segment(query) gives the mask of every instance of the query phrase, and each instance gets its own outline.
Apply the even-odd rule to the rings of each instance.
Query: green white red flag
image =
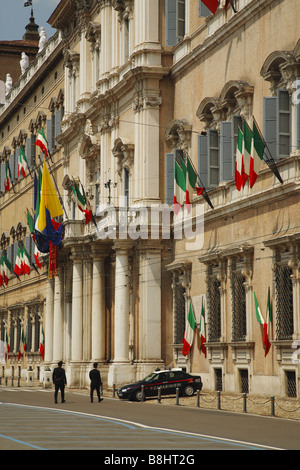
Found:
[[[267,311],[268,323],[266,322],[265,321],[262,315],[257,299],[255,292],[254,293],[254,298],[255,304],[256,316],[258,323],[262,326],[263,332],[263,341],[265,352],[265,356],[266,356],[270,349],[271,344],[269,338],[269,333],[268,322],[270,325],[272,318],[272,312],[270,299],[270,295],[268,293],[268,302]]]
[[[28,169],[27,161],[23,147],[22,146],[19,150],[19,154],[18,171],[18,179],[21,173],[23,177],[25,177],[27,169]]]
[[[41,128],[39,131],[37,139],[35,145],[37,145],[41,149],[47,159],[49,157],[48,148],[48,143],[44,133],[44,130]]]
[[[41,328],[40,337],[40,347],[39,351],[42,356],[43,361],[44,361],[45,345],[45,339],[43,327]]]
[[[250,162],[250,174],[249,178],[250,182],[250,187],[252,188],[256,181],[258,173],[259,173],[263,159],[265,148],[265,144],[258,127],[254,119],[253,118],[252,135],[251,153]]]
[[[9,355],[10,349],[9,341],[8,337],[7,332],[6,330],[6,335],[5,350],[5,354],[7,359],[11,358],[10,357]]]
[[[175,163],[174,186],[174,211],[177,215],[180,209],[183,205],[186,199],[186,168],[179,164],[175,158]]]
[[[238,130],[238,134],[237,149],[236,153],[235,170],[235,180],[236,188],[240,191],[242,186],[242,182],[243,162],[244,140],[244,136],[242,131],[239,127]]]
[[[200,343],[199,348],[206,358],[206,348],[205,344],[206,340],[205,329],[205,315],[204,300],[202,296],[201,314],[200,317],[200,329],[199,333],[200,339]]]
[[[10,189],[11,176],[11,172],[10,168],[9,163],[10,162],[6,161],[5,170],[5,179],[4,186],[5,192],[9,191]]]
[[[187,355],[191,348],[193,343],[195,328],[196,330],[196,323],[192,305],[192,303],[190,303],[189,311],[186,323],[185,334],[184,332],[182,353],[185,357]]]
[[[19,347],[18,362],[24,354],[25,353],[27,344],[25,330],[24,332],[24,328],[22,328]]]
[[[188,212],[190,208],[192,203],[192,200],[197,181],[197,174],[193,167],[193,166],[188,156],[187,158],[186,173],[186,204],[188,207]]]
[[[265,356],[267,355],[270,349],[271,345],[270,341],[271,335],[271,324],[273,320],[272,309],[272,305],[270,295],[270,288],[268,288],[268,293],[267,312],[267,322],[266,320],[267,325],[265,337]]]
[[[9,260],[7,258],[5,254],[2,254],[0,264],[1,279],[0,277],[1,283],[1,287],[3,284],[7,285],[8,283],[9,277],[11,273],[11,264]]]
[[[72,184],[71,182],[72,193],[73,191],[73,199],[76,204],[80,210],[80,211],[84,213],[85,217],[85,224],[87,225],[92,219],[92,212],[90,204],[84,192],[83,187],[82,188],[82,193],[80,190],[76,182],[74,180]]]

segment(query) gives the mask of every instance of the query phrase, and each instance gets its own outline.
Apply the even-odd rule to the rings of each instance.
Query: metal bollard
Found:
[[[177,386],[176,391],[176,405],[179,405],[179,389]]]
[[[247,398],[247,394],[245,392],[243,395],[243,412],[246,413],[247,411],[247,401],[246,403]]]
[[[113,397],[115,397],[115,383],[113,383]]]
[[[159,386],[158,391],[158,403],[161,403],[161,389]]]
[[[271,416],[275,416],[275,397],[273,396],[271,396]]]
[[[219,390],[217,393],[217,409],[220,410],[221,410],[221,393]]]
[[[141,388],[142,392],[142,400],[144,403],[145,399],[145,393],[144,386],[143,384]]]
[[[200,391],[198,388],[197,393],[197,407],[200,407]]]

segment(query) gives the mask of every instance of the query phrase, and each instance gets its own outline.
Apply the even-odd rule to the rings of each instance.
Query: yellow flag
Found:
[[[63,210],[47,168],[45,161],[43,167],[42,184],[41,189],[40,202],[40,206],[37,229],[41,232],[45,229],[46,225],[46,208],[49,212],[52,219],[53,218],[63,215]]]

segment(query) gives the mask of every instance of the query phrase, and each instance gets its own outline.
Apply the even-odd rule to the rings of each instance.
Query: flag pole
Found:
[[[207,193],[204,185],[191,159],[187,153],[187,156],[189,159],[191,165],[193,169],[197,175],[197,180],[199,183],[199,185],[202,189],[203,187],[203,194],[202,192],[204,198],[211,208],[214,209],[214,208],[209,197]]]
[[[262,134],[260,129],[254,116],[252,116],[254,122],[262,140],[265,146],[265,149],[267,149],[269,155],[269,159],[267,158],[266,157],[265,162],[269,167],[270,169],[277,178],[282,185],[283,183],[283,181],[277,168],[276,163],[266,142]],[[265,153],[264,151],[264,155],[266,155]]]

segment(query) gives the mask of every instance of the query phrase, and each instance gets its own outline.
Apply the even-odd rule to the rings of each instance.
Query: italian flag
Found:
[[[252,131],[246,122],[245,120],[243,123],[244,142],[243,157],[242,182],[242,186],[244,187],[247,180],[248,180],[250,173],[250,162],[251,158],[252,142]]]
[[[268,288],[268,294],[267,313],[267,325],[265,337],[265,356],[267,355],[270,349],[271,345],[270,341],[271,333],[272,313],[272,305],[270,297],[270,288]]]
[[[22,357],[26,350],[26,338],[25,333],[23,328],[22,327],[20,342],[19,348],[18,361]]]
[[[265,321],[262,315],[257,299],[255,292],[254,293],[254,297],[256,313],[256,317],[259,324],[262,326],[263,330],[263,340],[265,352],[265,356],[266,356],[269,350],[271,345],[270,344],[268,336],[268,325]],[[268,302],[269,304],[269,300],[268,298]]]
[[[21,173],[23,177],[25,177],[27,168],[28,168],[27,164],[27,160],[25,154],[24,149],[23,147],[19,149],[19,154],[18,173],[18,179]]]
[[[43,361],[44,361],[45,345],[45,340],[43,327],[41,328],[40,341],[40,347],[39,351],[42,356]]]
[[[186,356],[190,350],[193,343],[194,334],[196,327],[196,323],[193,310],[192,303],[190,303],[189,311],[184,335],[183,340],[183,344],[182,353],[185,357]]]
[[[11,272],[11,264],[5,255],[2,255],[1,260],[1,271],[3,280],[2,283],[4,283],[6,286],[8,283],[8,279]]]
[[[25,247],[23,247],[25,246],[21,247],[22,253],[22,266],[23,274],[30,274],[30,268],[31,264],[30,261],[30,257]]]
[[[203,298],[202,296],[202,302],[200,320],[200,333],[199,331],[200,339],[200,349],[201,351],[204,355],[206,358],[206,349],[205,344],[206,340],[205,331],[205,312]]]
[[[235,170],[235,181],[236,187],[240,192],[242,185],[242,181],[243,161],[243,156],[244,140],[244,136],[242,131],[239,127],[238,130],[238,134],[237,149],[236,153]]]
[[[34,256],[35,260],[35,264],[39,267],[37,268],[41,268],[43,264],[43,262],[41,258],[41,252],[39,251],[37,246],[35,244]]]
[[[254,119],[253,118],[252,137],[252,144],[250,162],[250,187],[252,188],[255,183],[258,174],[261,168],[261,164],[263,160],[263,157],[265,148],[265,144],[258,127]]]
[[[6,192],[10,190],[11,172],[10,167],[8,162],[6,160],[5,173],[5,184],[4,182],[5,192]]]
[[[190,161],[189,157],[187,157],[186,176],[186,204],[189,205],[192,203],[192,199],[194,191],[196,186],[197,180],[197,174],[194,169]],[[188,210],[189,212],[189,207]]]
[[[219,5],[219,0],[201,0],[204,4],[214,15],[217,10]]]
[[[8,359],[10,358],[9,354],[10,350],[10,347],[7,333],[6,331],[6,339],[5,350],[6,358]]]
[[[24,246],[19,246],[18,249],[16,260],[15,262],[14,273],[18,276],[25,274],[30,274],[30,258],[28,253]]]
[[[90,205],[85,195],[83,188],[81,189],[83,190],[82,194],[76,182],[74,181],[71,185],[72,190],[73,194],[73,198],[78,207],[85,215],[85,224],[87,225],[92,219],[92,213]]]
[[[175,159],[175,164],[174,187],[174,211],[177,215],[180,209],[183,205],[186,199],[186,169],[181,167],[177,161]]]
[[[40,129],[38,135],[35,145],[37,145],[41,149],[44,154],[46,158],[49,157],[48,150],[48,143],[45,136],[43,129]]]
[[[14,269],[14,273],[18,276],[22,275],[23,274],[22,267],[22,255],[20,246],[19,245],[17,255],[16,257]]]

